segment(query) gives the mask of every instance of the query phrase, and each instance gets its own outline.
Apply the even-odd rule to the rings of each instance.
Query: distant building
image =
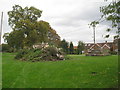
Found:
[[[85,51],[86,55],[91,56],[95,56],[99,55],[97,56],[101,55],[99,56],[106,55],[110,55],[110,52],[113,51],[117,53],[118,53],[118,39],[116,39],[112,42],[107,42],[107,41],[103,43],[95,43],[97,44],[91,43],[86,43],[85,46]]]
[[[77,49],[77,46],[72,47],[75,49]]]

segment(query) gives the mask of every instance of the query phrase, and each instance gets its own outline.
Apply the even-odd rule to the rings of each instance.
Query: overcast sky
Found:
[[[86,43],[92,43],[93,41],[93,32],[92,28],[89,28],[88,24],[92,21],[99,19],[101,14],[99,11],[99,7],[108,4],[103,0],[0,0],[0,16],[2,11],[4,12],[3,29],[3,34],[11,31],[11,29],[8,24],[8,19],[7,12],[11,10],[12,10],[12,6],[16,4],[22,6],[22,7],[29,6],[27,7],[33,6],[43,11],[42,15],[40,19],[41,20],[43,20],[49,22],[52,28],[56,30],[59,35],[60,35],[61,39],[65,39],[70,42],[71,40],[76,46],[78,41],[82,41]],[[105,39],[104,37],[108,32],[105,31],[108,26],[109,28],[109,23],[102,23],[96,27],[96,42],[100,42],[111,41],[113,40],[113,36],[109,37],[111,38]],[[2,41],[3,42],[4,42],[3,38]],[[112,35],[114,35],[113,32]]]

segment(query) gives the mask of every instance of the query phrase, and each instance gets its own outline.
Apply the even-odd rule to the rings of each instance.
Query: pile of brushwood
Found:
[[[60,48],[49,46],[50,47],[35,49],[23,49],[19,51],[15,57],[15,59],[26,61],[30,61],[34,62],[39,61],[52,61],[65,60],[65,55]]]

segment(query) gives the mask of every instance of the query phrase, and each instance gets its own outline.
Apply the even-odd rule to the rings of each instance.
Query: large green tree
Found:
[[[4,36],[4,37],[8,44],[10,44],[11,47],[19,48],[24,47],[32,47],[33,44],[45,42],[51,42],[55,43],[60,41],[60,37],[59,36],[55,31],[55,30],[52,29],[48,22],[42,21],[43,20],[39,21],[38,20],[41,16],[42,11],[34,7],[29,7],[31,8],[27,7],[23,8],[22,7],[18,5],[14,5],[16,6],[13,6],[13,10],[8,12],[9,20],[8,19],[9,24],[13,30],[11,33],[6,33]],[[18,37],[20,36],[21,38]]]
[[[29,47],[33,45],[34,44],[38,43],[47,42],[48,38],[47,40],[47,35],[49,28],[47,25],[48,23],[44,21],[38,21],[34,24],[33,22],[32,26],[29,27],[33,28],[27,32],[29,33],[24,35],[26,35],[25,40],[25,46],[29,46]]]
[[[27,7],[23,8],[22,7],[18,5],[14,5],[16,6],[13,6],[13,10],[8,12],[9,19],[8,20],[9,24],[14,31],[12,32],[17,31],[22,31],[23,34],[25,38],[24,43],[25,45],[30,47],[30,45],[31,47],[34,43],[39,42],[45,41],[45,36],[46,38],[47,34],[48,27],[46,27],[46,24],[42,22],[38,22],[38,20],[41,16],[42,11],[34,7],[29,7],[31,8]],[[22,41],[21,43],[23,43]]]

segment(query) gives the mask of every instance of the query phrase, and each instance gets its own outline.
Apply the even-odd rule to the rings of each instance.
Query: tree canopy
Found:
[[[28,7],[22,8],[22,7],[18,5],[14,5],[16,6],[13,6],[13,10],[8,12],[9,19],[8,20],[9,24],[13,30],[11,33],[8,33],[4,34],[4,38],[8,44],[12,47],[16,48],[31,47],[32,47],[33,44],[45,42],[50,42],[48,43],[52,42],[55,43],[60,41],[60,37],[56,32],[54,29],[52,29],[49,23],[45,21],[41,20],[39,21],[40,16],[41,18],[42,11],[34,7]]]
[[[28,29],[31,29],[26,26],[28,25],[33,25],[35,22],[36,21],[41,17],[42,11],[34,7],[29,7],[31,8],[27,7],[23,8],[22,7],[18,5],[14,5],[16,6],[13,6],[13,10],[8,12],[9,19],[8,20],[10,26],[15,30],[19,30]]]

